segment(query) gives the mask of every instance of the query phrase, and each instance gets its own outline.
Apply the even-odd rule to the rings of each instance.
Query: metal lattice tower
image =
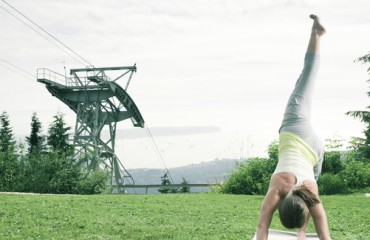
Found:
[[[89,68],[73,69],[70,70],[71,77],[67,77],[44,68],[37,70],[37,81],[43,83],[51,94],[62,101],[76,113],[76,122],[74,135],[72,140],[76,150],[76,158],[83,161],[86,167],[90,170],[94,170],[103,168],[109,170],[111,174],[111,185],[123,185],[129,177],[133,181],[132,177],[127,171],[119,160],[115,153],[115,146],[116,128],[118,122],[130,119],[135,127],[144,127],[144,120],[139,110],[134,102],[128,94],[127,89],[133,74],[136,70],[136,65],[125,67]],[[123,79],[127,80],[125,89],[116,83],[119,79]],[[115,73],[115,79],[108,77],[107,72],[111,75]]]

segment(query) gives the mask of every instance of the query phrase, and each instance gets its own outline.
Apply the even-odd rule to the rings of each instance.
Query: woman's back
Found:
[[[280,173],[274,174],[271,178],[269,186],[269,191],[274,191],[279,194],[280,198],[280,199],[284,199],[287,194],[295,187],[299,187],[303,186],[310,190],[313,194],[318,195],[318,188],[316,182],[313,180],[305,180],[301,182],[297,182],[297,180],[294,174],[286,172],[282,172]]]

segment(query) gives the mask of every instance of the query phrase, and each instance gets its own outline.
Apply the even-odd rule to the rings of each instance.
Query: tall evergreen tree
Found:
[[[47,144],[51,147],[51,150],[56,151],[60,154],[65,155],[71,155],[73,152],[73,146],[68,143],[69,131],[71,129],[65,122],[64,118],[62,114],[57,114],[54,118],[53,122],[50,126],[48,132],[47,140]]]
[[[44,142],[44,137],[41,135],[42,131],[42,125],[36,113],[33,113],[31,121],[31,132],[29,137],[26,137],[26,140],[28,144],[28,149],[30,155],[35,149],[41,150]]]
[[[3,112],[0,116],[0,152],[2,152],[4,153],[10,150],[11,151],[13,151],[15,146],[15,142],[12,129],[10,125],[10,122],[8,114],[5,112]]]
[[[370,160],[370,105],[366,107],[366,110],[358,111],[350,111],[346,113],[348,115],[358,119],[362,122],[365,123],[365,131],[364,129],[365,138],[355,138],[353,141],[353,146],[357,156],[356,158],[363,160],[368,161]],[[364,63],[370,63],[370,53],[367,54],[357,59],[357,61]],[[367,70],[367,71],[370,75],[370,66]],[[370,91],[366,92],[370,98]],[[370,79],[368,81],[370,84]]]
[[[20,165],[17,156],[15,152],[15,146],[16,142],[15,142],[12,129],[10,125],[9,115],[4,111],[0,116],[0,191],[16,191],[17,189],[20,169]]]

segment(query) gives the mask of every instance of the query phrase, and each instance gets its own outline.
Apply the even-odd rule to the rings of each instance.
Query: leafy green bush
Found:
[[[269,146],[267,151],[269,156],[269,159],[263,158],[252,158],[243,163],[238,163],[236,172],[234,172],[220,188],[220,191],[224,193],[239,194],[266,194],[268,190],[270,178],[276,167],[278,159],[278,141],[274,140]]]
[[[325,195],[329,195],[336,194],[345,193],[349,190],[347,186],[339,174],[325,173],[320,176],[320,177],[318,181],[319,193]]]
[[[107,171],[101,170],[95,170],[97,171],[93,171],[85,172],[82,176],[78,182],[77,187],[77,193],[80,194],[99,194],[108,191],[108,185],[107,185],[109,177],[109,173]]]
[[[167,171],[162,177],[161,175],[161,185],[165,186],[173,184],[172,183],[170,179],[170,177]],[[159,192],[162,194],[172,193],[176,193],[177,192],[177,188],[168,187],[165,187],[158,189],[158,193]]]
[[[351,161],[347,161],[345,164],[344,168],[340,173],[341,177],[348,186],[350,188],[354,190],[355,189],[364,189],[370,187],[370,165],[368,162],[358,161],[353,160]]]
[[[338,151],[328,151],[330,152],[325,152],[324,159],[322,167],[322,173],[329,173],[336,174],[340,172],[343,168],[343,164],[341,158],[341,153]]]
[[[49,185],[49,192],[54,193],[60,193],[64,194],[67,193],[78,193],[78,183],[80,179],[81,173],[81,167],[73,162],[71,158],[65,158],[56,156],[52,156],[53,160],[53,170],[55,171],[52,176]]]
[[[181,193],[189,193],[190,191],[190,187],[182,187],[180,188],[179,188],[178,192]],[[183,176],[183,180],[181,184],[185,184],[184,185],[188,184],[188,182]]]
[[[35,153],[28,159],[25,161],[24,172],[24,177],[25,181],[24,186],[24,191],[30,192],[45,193],[77,193],[77,186],[81,173],[81,167],[75,163],[70,157],[64,157],[56,152],[52,152],[50,153],[42,153],[44,154]]]
[[[270,178],[276,166],[276,161],[263,158],[253,158],[244,163],[238,163],[237,169],[227,180],[222,187],[222,192],[226,193],[239,194],[264,194],[267,192]]]
[[[19,180],[20,165],[18,159],[17,161],[17,156],[8,150],[9,151],[3,152],[0,151],[0,191],[19,191],[21,187],[19,184]]]

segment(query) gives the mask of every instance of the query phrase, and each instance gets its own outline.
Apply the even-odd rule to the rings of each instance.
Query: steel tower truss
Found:
[[[129,178],[133,179],[119,160],[115,153],[115,141],[117,124],[118,122],[130,119],[135,127],[144,127],[144,120],[139,110],[134,102],[126,92],[133,74],[136,70],[136,65],[125,67],[92,68],[70,69],[71,77],[67,77],[46,69],[38,69],[37,80],[45,85],[51,94],[59,99],[71,108],[76,114],[75,132],[72,140],[76,150],[76,158],[82,161],[89,170],[108,169],[111,174],[111,185],[123,185]],[[116,82],[122,79],[126,80],[125,90]],[[107,73],[116,75],[114,78],[108,77]]]

